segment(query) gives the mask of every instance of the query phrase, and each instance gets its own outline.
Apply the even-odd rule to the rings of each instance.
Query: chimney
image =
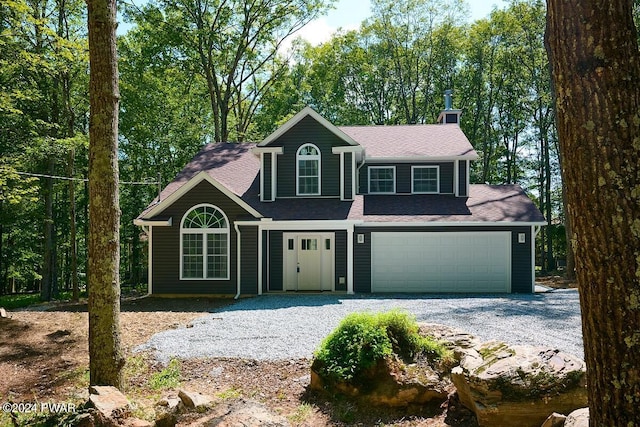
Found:
[[[441,124],[457,124],[459,127],[460,121],[460,117],[462,113],[462,110],[452,109],[452,100],[453,90],[449,89],[444,91],[445,108],[438,117],[437,122]]]
[[[449,89],[447,91],[446,89],[444,93],[445,105],[445,110],[451,110],[452,108],[452,98],[453,90]]]

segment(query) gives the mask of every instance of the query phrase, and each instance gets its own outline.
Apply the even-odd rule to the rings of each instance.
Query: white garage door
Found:
[[[372,292],[510,292],[511,263],[510,232],[375,232],[371,234],[372,254]]]

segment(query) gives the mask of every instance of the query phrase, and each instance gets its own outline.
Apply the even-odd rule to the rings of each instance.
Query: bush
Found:
[[[345,317],[340,324],[321,344],[315,355],[321,370],[326,376],[335,380],[351,380],[360,373],[372,367],[379,361],[390,356],[394,353],[404,359],[413,359],[422,353],[431,360],[437,360],[448,354],[447,350],[442,346],[429,338],[420,336],[419,329],[414,316],[405,311],[393,310],[385,313],[353,313]]]

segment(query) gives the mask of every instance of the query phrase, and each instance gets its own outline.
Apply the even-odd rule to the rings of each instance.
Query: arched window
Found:
[[[319,149],[315,145],[307,143],[301,146],[296,153],[297,195],[320,195],[320,185],[321,157]]]
[[[181,236],[181,279],[216,279],[229,280],[229,223],[223,211],[212,205],[204,204],[195,206],[185,214],[182,220],[180,232]]]

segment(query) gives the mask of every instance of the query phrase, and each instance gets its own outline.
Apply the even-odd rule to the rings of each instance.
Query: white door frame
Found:
[[[319,258],[320,284],[318,291],[335,291],[335,232],[285,232],[283,236],[283,291],[299,291],[298,280],[302,247],[301,246],[302,239],[312,239],[317,238],[318,252]]]

